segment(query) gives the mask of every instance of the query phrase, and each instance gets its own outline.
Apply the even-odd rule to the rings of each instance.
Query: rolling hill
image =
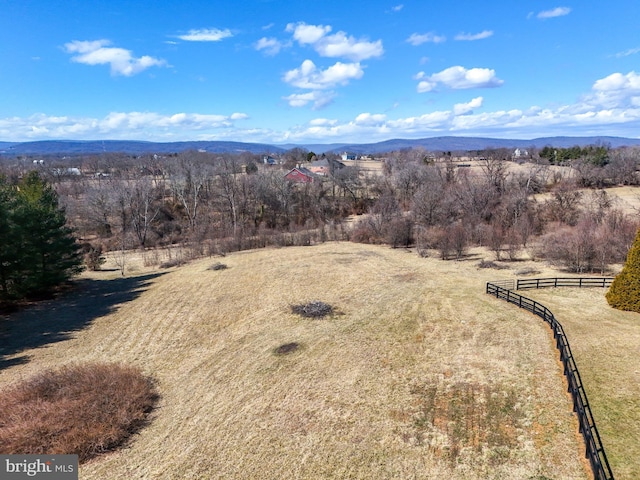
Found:
[[[4,319],[3,344],[16,347],[3,357],[0,388],[50,366],[101,361],[137,366],[156,380],[161,399],[149,426],[136,435],[128,447],[80,466],[82,479],[135,478],[315,479],[320,478],[444,478],[474,480],[493,478],[525,479],[540,478],[589,479],[575,418],[547,326],[534,317],[484,294],[484,283],[497,275],[470,262],[448,262],[412,255],[403,250],[347,243],[329,243],[316,246],[240,252],[224,257],[226,269],[212,270],[211,258],[171,270],[145,270],[142,261],[130,264],[132,273],[123,279],[114,271],[86,273],[77,293],[44,303]],[[318,300],[332,305],[335,312],[328,317],[311,319],[294,314],[292,306]],[[296,343],[298,349],[281,348]]]
[[[0,155],[8,156],[27,155],[70,155],[112,153],[122,153],[137,155],[153,153],[162,154],[174,153],[189,150],[201,150],[214,153],[234,153],[249,152],[255,154],[280,153],[293,148],[302,148],[319,154],[330,152],[338,153],[347,152],[355,154],[376,154],[398,150],[421,147],[431,151],[470,151],[491,148],[541,148],[548,145],[558,147],[584,146],[598,144],[607,144],[614,148],[640,145],[640,139],[604,136],[582,137],[549,137],[530,139],[507,139],[472,137],[443,136],[419,139],[394,139],[376,143],[362,144],[297,144],[275,145],[259,143],[250,143],[223,141],[191,141],[160,143],[156,142],[113,140],[82,141],[60,140],[25,142],[0,142]]]

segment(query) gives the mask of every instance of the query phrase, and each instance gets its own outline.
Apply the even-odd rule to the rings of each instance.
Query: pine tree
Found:
[[[613,307],[620,310],[631,311],[640,313],[640,229],[635,238],[632,246],[628,253],[625,265],[620,273],[615,277],[613,282],[606,295],[608,303]]]
[[[16,272],[19,268],[18,255],[19,238],[17,228],[13,221],[13,215],[16,205],[15,191],[9,184],[7,180],[4,176],[0,176],[0,302],[7,301],[16,296],[15,287],[15,278]]]
[[[11,186],[4,182],[0,184],[0,281],[0,300],[9,301],[49,291],[81,271],[81,258],[78,246],[70,228],[66,224],[65,210],[59,207],[57,194],[53,188],[35,172],[30,172],[15,186]]]

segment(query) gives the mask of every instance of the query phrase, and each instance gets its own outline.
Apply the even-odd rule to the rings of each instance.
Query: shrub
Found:
[[[183,265],[187,262],[184,259],[180,258],[173,258],[175,259],[170,259],[160,264],[160,268],[165,269]]]
[[[211,270],[215,271],[227,269],[228,268],[227,265],[219,262],[217,262],[209,267],[208,269]]]
[[[313,301],[306,304],[292,306],[292,312],[296,314],[300,315],[304,317],[316,318],[320,318],[333,313],[333,307],[326,303],[319,301]]]
[[[93,246],[89,245],[85,250],[84,255],[84,261],[86,265],[90,270],[94,271],[98,271],[102,268],[100,267],[107,261],[103,255],[102,246]]]
[[[620,310],[631,311],[640,313],[640,230],[639,230],[628,254],[626,262],[622,270],[614,279],[606,295],[608,303],[613,307]]]
[[[486,268],[497,269],[506,269],[509,268],[503,265],[499,264],[498,264],[492,261],[487,261],[483,259],[479,262],[478,267],[482,269]]]
[[[402,246],[407,247],[411,245],[414,241],[413,236],[413,223],[409,218],[399,217],[391,220],[384,228],[384,238],[385,242],[394,248]]]
[[[125,443],[127,439],[147,422],[148,415],[158,398],[152,381],[141,374],[137,369],[113,364],[91,364],[82,366],[67,366],[57,370],[45,371],[0,394],[0,451],[4,454],[77,454],[81,463],[103,452],[110,451]]]

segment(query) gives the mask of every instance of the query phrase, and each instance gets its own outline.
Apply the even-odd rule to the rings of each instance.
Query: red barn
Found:
[[[306,168],[297,166],[285,174],[285,178],[290,181],[300,183],[312,183],[315,177],[314,173]]]

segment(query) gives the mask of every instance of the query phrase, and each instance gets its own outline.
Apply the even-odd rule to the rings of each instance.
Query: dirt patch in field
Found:
[[[275,355],[285,355],[290,354],[297,351],[301,348],[300,344],[296,342],[290,342],[292,343],[288,343],[281,345],[274,350]]]
[[[525,417],[524,410],[518,402],[521,394],[505,385],[485,385],[477,383],[459,382],[448,384],[446,380],[435,380],[411,386],[410,391],[412,398],[411,406],[401,411],[393,411],[390,416],[406,422],[407,427],[401,434],[403,441],[413,445],[426,445],[439,457],[446,459],[453,465],[469,456],[485,456],[489,465],[497,466],[507,463],[510,459],[511,451],[519,446],[519,436],[525,428]]]

